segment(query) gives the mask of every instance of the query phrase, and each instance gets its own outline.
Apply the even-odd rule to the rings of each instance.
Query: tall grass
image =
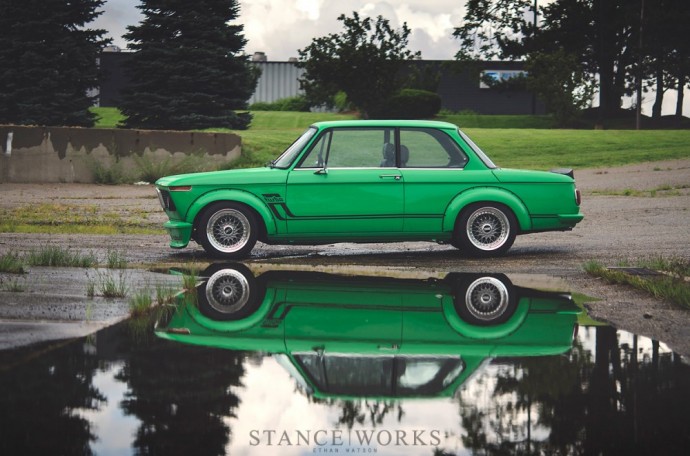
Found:
[[[10,251],[0,255],[0,272],[18,274],[22,274],[26,272],[26,270],[24,262],[18,253]]]
[[[56,246],[45,246],[29,251],[25,259],[28,264],[32,266],[67,267],[74,267],[89,268],[94,266],[97,262],[96,255],[92,252],[85,253],[75,252],[67,248]]]

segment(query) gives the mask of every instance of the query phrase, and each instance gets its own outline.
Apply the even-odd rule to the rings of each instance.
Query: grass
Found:
[[[673,159],[690,157],[690,130],[576,130],[548,129],[551,121],[550,116],[495,116],[470,114],[448,114],[438,118],[461,126],[472,138],[499,166],[520,168],[545,169],[556,167],[589,168],[621,165],[649,161]],[[350,114],[298,112],[256,111],[250,129],[243,131],[235,131],[224,129],[212,129],[211,131],[238,133],[243,139],[243,158],[229,166],[234,167],[261,166],[275,158],[288,146],[313,122],[323,120],[352,119],[356,117]],[[101,110],[114,108],[97,108],[97,113]]]
[[[68,248],[56,246],[45,246],[29,251],[24,260],[30,265],[35,266],[62,267],[71,267],[90,268],[97,264],[97,258],[93,252],[83,254],[79,252],[74,252]]]
[[[132,211],[125,213],[102,210],[98,205],[88,205],[53,203],[39,203],[10,208],[0,208],[0,232],[40,233],[61,234],[159,234],[163,233],[163,228],[146,220],[149,214]]]
[[[593,276],[602,278],[612,284],[625,284],[646,292],[660,299],[665,299],[685,308],[690,308],[690,283],[685,279],[690,276],[690,262],[682,259],[672,259],[657,258],[650,260],[644,260],[636,263],[638,267],[642,267],[662,272],[664,273],[660,275],[642,276],[628,274],[622,271],[608,269],[595,261],[586,262],[583,267],[586,272]],[[627,266],[627,261],[621,264]]]
[[[10,251],[0,255],[0,272],[6,273],[19,274],[23,274],[26,272],[26,268],[25,264],[23,260],[18,253]]]
[[[127,269],[128,262],[125,256],[124,252],[119,251],[115,250],[108,250],[106,254],[106,260],[107,268],[112,269]]]
[[[690,188],[690,185],[670,186],[672,185],[662,185],[653,189],[645,190],[628,189],[616,190],[594,190],[590,193],[594,195],[611,196],[622,196],[645,197],[678,196],[682,195],[681,194],[680,190]]]

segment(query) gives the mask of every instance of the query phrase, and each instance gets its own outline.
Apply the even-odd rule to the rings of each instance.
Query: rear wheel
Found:
[[[203,213],[199,219],[196,237],[207,252],[212,255],[230,259],[239,259],[248,256],[256,243],[258,236],[258,227],[254,213],[244,205],[231,202],[220,202],[209,206]]]
[[[504,275],[473,276],[458,282],[455,294],[455,308],[461,318],[469,323],[480,326],[492,326],[506,322],[515,312],[517,299],[514,295],[512,283]]]
[[[453,245],[471,256],[480,256],[484,257],[503,254],[511,247],[517,234],[517,222],[511,210],[502,204],[486,202],[488,203],[477,203],[470,205],[462,211],[457,222],[454,235]]]

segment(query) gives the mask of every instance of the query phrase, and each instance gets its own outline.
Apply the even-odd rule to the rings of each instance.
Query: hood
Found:
[[[273,168],[266,167],[262,168],[252,168],[185,174],[169,176],[164,177],[156,181],[156,186],[160,187],[181,186],[223,186],[230,184],[261,184],[284,183],[287,175],[284,169]]]

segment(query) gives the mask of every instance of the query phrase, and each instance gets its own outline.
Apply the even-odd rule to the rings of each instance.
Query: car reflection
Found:
[[[195,299],[181,297],[177,309],[156,324],[156,333],[159,337],[190,344],[271,353],[307,393],[320,397],[372,397],[388,398],[444,396],[452,395],[484,362],[495,357],[554,355],[571,349],[580,311],[568,294],[542,291],[516,286],[503,274],[450,273],[442,279],[407,279],[384,277],[347,276],[315,272],[279,271],[264,272],[257,277],[243,264],[214,264],[200,275],[205,280],[199,287]]]

